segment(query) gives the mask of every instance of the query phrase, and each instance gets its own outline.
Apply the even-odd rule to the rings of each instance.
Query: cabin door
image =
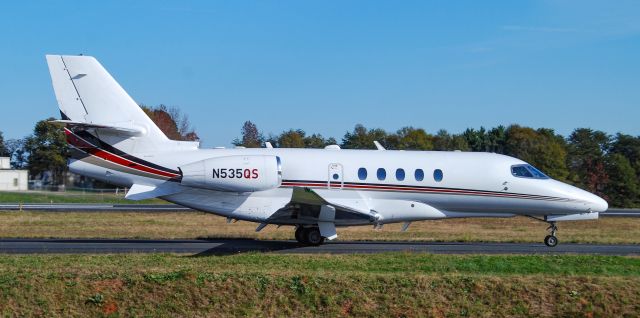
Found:
[[[342,189],[343,187],[343,167],[341,164],[337,163],[330,163],[328,169],[328,178],[327,185],[329,189]]]

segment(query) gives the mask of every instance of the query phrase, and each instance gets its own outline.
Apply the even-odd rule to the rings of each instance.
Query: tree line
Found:
[[[246,121],[241,130],[241,136],[232,141],[235,146],[254,147],[263,147],[266,141],[279,148],[322,148],[336,143],[345,149],[375,149],[374,140],[379,142],[388,150],[416,150],[492,152],[512,156],[530,163],[555,179],[575,185],[605,198],[614,207],[640,207],[640,136],[621,134],[610,135],[604,132],[587,128],[576,128],[569,136],[565,137],[548,128],[535,129],[518,125],[500,126],[489,129],[483,127],[479,129],[469,128],[458,134],[440,130],[433,135],[421,128],[405,127],[393,132],[378,128],[368,128],[358,124],[351,131],[347,131],[339,142],[333,137],[326,138],[318,133],[309,134],[301,129],[290,129],[277,134],[264,135],[253,122]],[[36,123],[32,134],[24,138],[5,140],[0,131],[0,156],[11,156],[13,168],[28,169],[32,178],[41,179],[46,175],[50,183],[56,185],[64,183],[68,150],[61,126],[50,122],[53,117]],[[141,105],[143,109],[168,137],[175,140],[199,140],[198,135],[191,126],[187,117],[177,109],[161,105],[153,107]]]
[[[367,128],[362,125],[356,125],[352,131],[347,131],[339,144],[343,149],[375,149],[374,141],[380,142],[386,149],[405,150],[463,151],[490,152],[508,155],[528,162],[555,179],[572,184],[603,197],[614,207],[640,207],[640,137],[619,133],[611,135],[604,132],[587,128],[577,128],[567,137],[557,134],[553,129],[545,128],[535,129],[518,125],[500,126],[489,129],[483,127],[479,129],[469,128],[458,134],[453,134],[442,129],[431,135],[422,128],[405,127],[391,133],[379,128]],[[319,148],[338,143],[334,138],[325,138],[319,134],[308,134],[300,129],[289,129],[277,135],[271,134],[265,137],[252,122],[246,121],[241,131],[241,137],[234,140],[233,145],[248,147],[260,147],[267,141],[276,147],[287,148]]]

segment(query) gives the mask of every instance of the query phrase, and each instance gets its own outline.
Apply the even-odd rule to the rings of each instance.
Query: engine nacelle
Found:
[[[276,156],[262,155],[250,155],[246,156],[231,156],[211,158],[199,161],[180,167],[182,175],[181,185],[222,191],[235,192],[251,192],[268,190],[279,187],[282,181],[282,174],[280,158]]]

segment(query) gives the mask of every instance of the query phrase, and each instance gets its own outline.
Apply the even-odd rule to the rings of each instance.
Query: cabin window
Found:
[[[513,176],[518,177],[524,178],[541,179],[548,179],[550,178],[539,170],[532,166],[527,164],[522,164],[520,165],[515,165],[511,166],[511,172]]]
[[[416,169],[415,172],[415,180],[418,181],[423,181],[424,177],[424,171],[421,169]]]
[[[380,168],[378,169],[377,170],[377,176],[378,180],[382,180],[381,181],[386,179],[386,170],[384,168]]]
[[[404,169],[400,168],[396,170],[396,179],[399,181],[403,181],[405,178],[405,173]]]
[[[359,168],[358,171],[358,178],[361,180],[366,180],[367,178],[367,169],[365,168]]]
[[[339,175],[336,173],[334,173],[332,177],[333,177],[334,180],[338,180],[339,179]]]
[[[434,169],[433,176],[435,181],[438,182],[442,181],[443,177],[443,173],[441,169],[436,169],[435,171]]]

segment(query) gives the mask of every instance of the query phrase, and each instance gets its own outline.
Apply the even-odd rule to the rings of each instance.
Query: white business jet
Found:
[[[47,60],[62,119],[55,121],[65,124],[65,132],[72,154],[68,164],[72,172],[116,185],[130,188],[125,197],[132,200],[158,198],[194,209],[227,217],[227,221],[242,220],[259,223],[257,232],[269,224],[295,226],[295,238],[302,244],[317,245],[337,237],[336,227],[370,225],[378,228],[388,223],[404,222],[403,231],[414,221],[431,220],[448,218],[529,216],[548,223],[550,232],[544,241],[547,246],[556,246],[556,221],[597,219],[600,212],[606,211],[609,204],[598,196],[550,178],[532,166],[518,159],[493,153],[386,150],[376,141],[377,150],[345,150],[334,144],[323,149],[275,149],[269,144],[257,149],[200,149],[198,142],[170,141],[94,57],[47,55]]]

